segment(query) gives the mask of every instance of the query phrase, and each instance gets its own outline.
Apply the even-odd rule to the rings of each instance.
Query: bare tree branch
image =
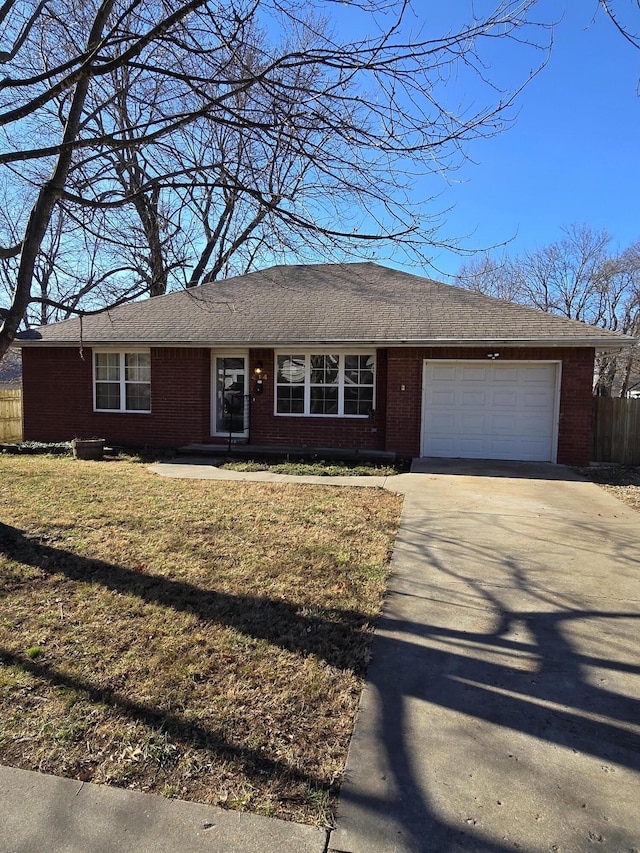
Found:
[[[335,36],[327,18],[333,0],[233,0],[225,6],[211,0],[31,0],[22,4],[5,1],[0,8],[0,48],[7,56],[6,76],[0,82],[0,126],[4,127],[0,162],[0,192],[16,206],[17,216],[0,213],[0,282],[10,305],[0,327],[0,354],[6,349],[24,317],[30,323],[82,312],[201,281],[278,258],[364,255],[400,247],[416,261],[444,241],[436,232],[439,221],[432,195],[420,199],[413,190],[418,176],[439,180],[463,160],[467,143],[497,133],[504,126],[515,97],[531,77],[527,51],[546,30],[528,18],[536,0],[495,0],[496,7],[481,19],[474,15],[439,35],[418,20],[417,37],[412,37],[408,0],[346,0],[351,8],[380,15],[384,25],[366,35]],[[494,47],[514,43],[524,52],[520,80],[504,92],[489,77],[482,50],[485,41]],[[450,80],[457,75],[484,87],[485,103],[475,108],[451,92]],[[514,80],[513,53],[508,53],[509,78]]]
[[[627,41],[636,48],[640,50],[640,19],[636,23],[638,28],[635,32],[629,29],[628,25],[622,22],[615,9],[613,0],[600,0],[600,3],[618,31],[623,37]],[[640,6],[637,11],[640,12]]]

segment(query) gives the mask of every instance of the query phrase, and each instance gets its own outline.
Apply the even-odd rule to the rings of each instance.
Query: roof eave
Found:
[[[578,347],[594,348],[600,352],[612,351],[633,346],[638,343],[638,339],[627,337],[612,339],[586,336],[582,338],[454,338],[399,338],[395,339],[357,338],[330,338],[263,340],[191,340],[187,341],[139,340],[111,340],[107,341],[84,339],[80,342],[76,339],[63,340],[29,339],[15,339],[11,344],[18,348],[34,346],[94,348],[101,347],[107,348],[138,347],[218,348],[245,349],[322,346],[331,345],[345,347],[361,346],[390,347],[463,347],[470,348],[503,346],[512,348],[543,347],[573,348]]]

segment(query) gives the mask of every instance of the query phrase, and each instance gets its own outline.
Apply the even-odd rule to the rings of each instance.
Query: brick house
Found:
[[[588,463],[591,449],[592,383],[595,351],[614,351],[633,342],[624,336],[371,263],[281,266],[126,305],[91,316],[64,321],[21,334],[15,344],[23,348],[24,436],[27,440],[56,441],[79,436],[100,436],[115,445],[173,447],[194,443],[247,443],[252,445],[390,451],[401,457],[427,456],[535,460],[572,464]]]

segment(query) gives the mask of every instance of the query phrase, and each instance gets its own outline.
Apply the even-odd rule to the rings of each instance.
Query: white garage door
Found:
[[[423,403],[422,455],[439,457],[543,461],[555,461],[556,444],[558,369],[557,363],[528,362],[431,361],[425,361]]]

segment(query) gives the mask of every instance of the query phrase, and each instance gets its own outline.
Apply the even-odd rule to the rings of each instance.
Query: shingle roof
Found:
[[[376,264],[367,263],[276,266],[237,277],[117,307],[80,320],[72,319],[21,334],[18,343],[68,344],[82,341],[86,345],[114,344],[247,346],[319,343],[430,344],[552,344],[568,346],[585,345],[608,349],[633,342],[625,336]]]

